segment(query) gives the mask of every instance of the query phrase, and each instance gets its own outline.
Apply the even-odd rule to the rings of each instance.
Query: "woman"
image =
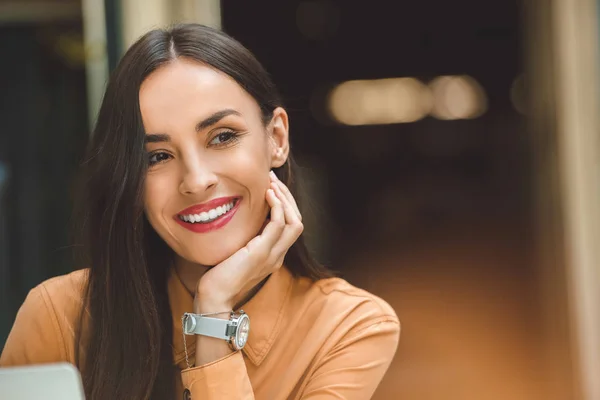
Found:
[[[200,25],[191,24],[149,32],[129,49],[110,79],[84,167],[82,223],[90,268],[48,280],[31,291],[20,310],[0,359],[1,366],[67,361],[80,367],[88,400],[193,398],[198,399],[369,399],[392,361],[399,337],[399,323],[393,310],[384,301],[343,281],[311,259],[303,242],[301,216],[294,198],[294,168],[288,138],[288,117],[270,77],[246,48],[223,33]]]

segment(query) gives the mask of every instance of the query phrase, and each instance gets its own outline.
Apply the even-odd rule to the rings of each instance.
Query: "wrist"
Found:
[[[199,313],[205,313],[226,311],[231,310],[234,305],[233,298],[234,297],[220,290],[215,290],[215,287],[204,281],[200,280],[197,285],[194,300],[194,312]]]
[[[228,312],[233,310],[233,303],[228,301],[216,301],[208,299],[204,301],[202,298],[196,297],[194,301],[194,313],[198,314],[219,313],[224,313],[210,316],[214,318],[228,319],[229,317]]]

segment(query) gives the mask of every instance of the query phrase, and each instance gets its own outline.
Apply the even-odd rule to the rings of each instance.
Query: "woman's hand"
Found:
[[[271,208],[270,219],[260,234],[254,238],[244,247],[222,262],[205,273],[196,286],[196,293],[194,301],[194,313],[207,313],[229,311],[233,309],[237,303],[244,299],[251,290],[270,274],[278,270],[282,265],[286,253],[303,231],[300,213],[293,197],[286,186],[271,172],[271,187],[266,194],[266,199]],[[232,351],[224,340],[198,335],[196,339],[196,365],[201,366],[226,356]],[[228,318],[222,314],[221,318]]]
[[[254,238],[244,247],[222,262],[205,273],[197,284],[194,305],[196,313],[220,312],[230,310],[240,301],[258,284],[269,275],[281,267],[286,253],[303,231],[302,218],[296,203],[288,188],[271,172],[271,187],[266,194],[266,199],[271,208],[270,219],[260,234]]]

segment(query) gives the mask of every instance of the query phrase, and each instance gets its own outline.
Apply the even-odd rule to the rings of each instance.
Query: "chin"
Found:
[[[247,245],[260,231],[260,226],[254,229],[248,229],[249,226],[254,226],[256,221],[248,221],[245,227],[231,226],[227,231],[222,229],[211,233],[202,235],[192,234],[192,236],[186,235],[175,242],[177,244],[176,253],[182,258],[191,263],[198,264],[204,266],[215,266],[222,262]]]
[[[198,264],[205,266],[214,266],[224,261],[246,245],[247,242],[240,241],[240,244],[238,245],[233,244],[229,246],[223,246],[213,247],[212,251],[208,252],[204,251],[191,251],[186,254],[185,258],[190,262]]]
[[[233,253],[229,254],[215,255],[205,256],[207,255],[201,256],[194,256],[189,258],[187,256],[186,259],[190,262],[204,266],[211,267],[218,265],[232,255]]]

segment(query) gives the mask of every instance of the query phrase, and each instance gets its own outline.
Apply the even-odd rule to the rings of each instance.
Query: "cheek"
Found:
[[[264,200],[266,191],[269,187],[269,160],[266,154],[262,151],[255,150],[251,152],[245,152],[237,157],[230,158],[232,163],[228,164],[231,166],[230,170],[235,176],[234,180],[244,184],[251,193],[253,198],[260,194],[260,201]]]
[[[156,220],[165,206],[168,200],[169,189],[164,180],[157,176],[149,175],[146,180],[144,190],[144,206],[146,213],[151,221]]]
[[[270,169],[270,165],[271,159],[270,154],[270,150],[266,135],[261,132],[253,137],[253,138],[239,147],[235,155],[232,154],[228,159],[235,164],[234,168],[244,174],[249,176],[252,175],[256,179],[268,178],[268,173]]]

